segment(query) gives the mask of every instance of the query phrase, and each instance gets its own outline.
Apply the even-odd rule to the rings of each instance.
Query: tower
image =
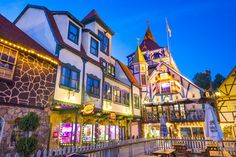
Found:
[[[142,93],[142,100],[145,101],[148,97],[147,98],[148,88],[149,90],[148,85],[148,64],[145,59],[141,51],[139,46],[138,46],[136,51],[134,55],[133,61],[131,65],[131,69],[133,70],[133,73],[136,79],[137,81],[138,79],[139,84],[142,89],[141,91]]]

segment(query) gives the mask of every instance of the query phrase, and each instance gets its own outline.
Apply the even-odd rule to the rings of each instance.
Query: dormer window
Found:
[[[71,22],[69,22],[68,35],[68,39],[73,42],[73,43],[78,44],[79,34],[80,31],[79,27],[78,27],[74,24]]]
[[[91,37],[90,49],[90,53],[96,56],[98,56],[98,41]]]
[[[100,39],[100,51],[101,51],[107,55],[109,54],[109,40],[107,36],[105,35],[106,34],[100,31],[98,31],[98,35]]]

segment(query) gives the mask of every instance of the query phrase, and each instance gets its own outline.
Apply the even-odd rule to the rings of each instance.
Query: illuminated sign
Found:
[[[94,114],[95,104],[86,104],[88,105],[83,105],[83,108],[82,113],[85,114]]]
[[[110,118],[111,120],[115,120],[116,118],[116,114],[114,112],[110,112]]]

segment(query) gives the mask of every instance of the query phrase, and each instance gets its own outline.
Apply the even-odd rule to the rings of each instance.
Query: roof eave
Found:
[[[92,22],[96,22],[102,26],[104,29],[105,27],[105,31],[106,29],[109,33],[110,34],[113,36],[115,34],[111,29],[110,27],[105,24],[105,22],[103,22],[103,20],[96,16],[93,16],[93,17],[86,19],[85,19],[81,21],[84,25],[88,24]]]

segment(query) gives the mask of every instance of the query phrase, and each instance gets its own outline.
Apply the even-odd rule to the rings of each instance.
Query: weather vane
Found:
[[[138,47],[139,45],[140,38],[136,38],[137,43]]]

